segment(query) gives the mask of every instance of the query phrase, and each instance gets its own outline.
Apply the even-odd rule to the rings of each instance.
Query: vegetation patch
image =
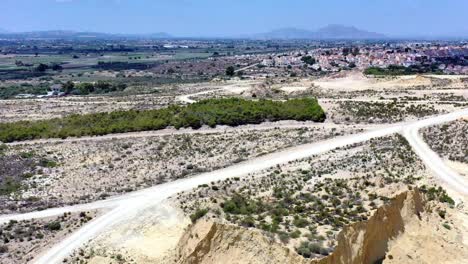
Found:
[[[452,204],[452,200],[443,189],[431,186],[427,187],[421,184],[421,176],[425,169],[423,164],[414,153],[406,140],[400,134],[389,137],[370,140],[369,142],[337,149],[324,158],[312,157],[280,166],[275,166],[260,174],[224,180],[200,186],[195,190],[177,197],[181,208],[189,215],[201,208],[209,208],[208,218],[218,218],[236,225],[260,230],[269,237],[293,248],[305,258],[320,258],[327,255],[335,249],[337,236],[346,225],[367,220],[376,209],[389,202],[395,191],[409,190],[420,186],[430,201]],[[439,217],[446,216],[440,212]],[[214,191],[213,186],[219,191]]]
[[[468,138],[468,134],[465,132],[468,131],[468,120],[461,119],[456,121],[427,128],[423,130],[423,133],[425,140],[433,150],[442,155],[446,158],[450,160],[464,163],[468,163],[468,144],[466,144]]]
[[[18,154],[10,153],[8,146],[0,144],[0,196],[6,196],[17,192],[27,187],[23,185],[23,182],[35,175],[44,173],[44,168],[52,168],[57,166],[57,162],[51,159],[42,158],[31,152],[23,152]],[[3,202],[0,198],[0,202]]]
[[[373,122],[386,122],[403,121],[407,116],[423,117],[440,113],[433,105],[415,104],[404,102],[399,102],[395,101],[389,102],[366,102],[344,101],[339,103],[340,108],[339,113],[343,115],[348,116],[347,119],[351,119],[358,122],[372,121]]]
[[[198,209],[194,214],[190,215],[190,218],[193,223],[195,223],[197,220],[201,218],[207,214],[209,210],[207,209]]]
[[[440,66],[437,64],[431,64],[429,65],[412,65],[407,67],[403,66],[395,65],[390,65],[386,68],[374,67],[369,67],[363,72],[368,75],[378,75],[385,76],[389,75],[392,76],[405,75],[420,74],[427,73],[440,74],[444,74],[438,67]]]
[[[325,121],[325,114],[316,99],[310,98],[294,99],[283,102],[264,100],[254,101],[233,98],[229,99],[210,99],[186,106],[171,106],[164,109],[141,111],[134,110],[82,115],[73,115],[68,117],[37,121],[23,121],[0,124],[0,141],[9,142],[43,138],[60,138],[101,135],[118,133],[164,129],[169,126],[173,126],[177,128],[192,128],[197,129],[204,125],[212,127],[219,125],[236,126],[246,124],[256,124],[266,121],[293,120],[305,121],[310,120],[320,122]]]
[[[31,260],[50,245],[56,243],[73,231],[79,228],[94,218],[97,212],[64,213],[63,215],[51,218],[23,220],[21,221],[12,220],[7,223],[0,224],[0,263],[31,263]]]

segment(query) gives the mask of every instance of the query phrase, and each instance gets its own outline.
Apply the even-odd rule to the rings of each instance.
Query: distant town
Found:
[[[436,65],[436,69],[445,74],[468,74],[468,44],[450,45],[445,45],[425,43],[406,43],[404,44],[390,44],[360,45],[355,47],[333,48],[319,48],[311,50],[290,52],[286,54],[276,55],[271,54],[262,60],[261,65],[269,67],[279,66],[280,67],[288,67],[286,66],[301,67],[306,66],[318,71],[337,72],[342,70],[356,68],[362,70],[372,67],[377,67],[386,68],[392,65],[408,67],[418,65]],[[305,61],[303,56],[310,56],[313,61]]]

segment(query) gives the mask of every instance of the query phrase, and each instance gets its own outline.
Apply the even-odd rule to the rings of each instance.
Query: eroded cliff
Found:
[[[326,257],[317,260],[305,259],[293,251],[270,239],[259,231],[210,221],[202,220],[191,226],[180,240],[177,250],[178,263],[183,264],[188,263],[192,264],[239,263],[271,263],[328,264],[335,263],[350,264],[373,263],[383,260],[388,249],[389,241],[405,231],[405,226],[410,220],[419,219],[425,207],[425,203],[418,189],[398,194],[387,204],[376,210],[373,215],[366,221],[355,223],[344,227],[337,238],[338,243],[333,253]]]

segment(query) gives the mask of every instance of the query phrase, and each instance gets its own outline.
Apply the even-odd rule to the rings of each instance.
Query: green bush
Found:
[[[56,162],[52,160],[45,159],[41,159],[39,163],[40,166],[48,168],[53,168],[58,166],[57,162]]]
[[[290,235],[288,233],[284,232],[279,232],[278,236],[279,236],[280,241],[285,244],[289,243],[290,239]]]
[[[247,199],[238,194],[234,194],[232,198],[224,203],[222,207],[225,213],[246,215],[255,214],[256,214],[260,213],[264,211],[264,206],[261,202],[249,199]]]
[[[9,177],[8,177],[2,181],[0,181],[0,195],[8,195],[12,193],[17,192],[22,187],[20,181],[17,179]]]
[[[47,229],[54,231],[60,230],[61,228],[61,223],[57,221],[55,221],[50,223],[49,223],[46,225]]]
[[[191,216],[190,214],[190,218],[192,222],[193,223],[194,223],[199,219],[206,215],[207,214],[209,210],[207,209],[197,209]]]
[[[253,217],[249,215],[242,219],[241,224],[242,226],[247,227],[255,227],[255,221]]]
[[[329,251],[325,248],[324,248],[318,243],[311,243],[307,241],[303,241],[299,246],[296,250],[298,253],[299,254],[306,258],[310,258],[312,255],[313,254],[328,255],[329,253]]]
[[[309,223],[306,219],[302,218],[296,218],[295,220],[294,218],[293,224],[297,227],[302,228],[306,227]]]

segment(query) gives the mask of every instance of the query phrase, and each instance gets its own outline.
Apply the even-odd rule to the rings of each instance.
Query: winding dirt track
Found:
[[[462,193],[468,194],[468,188],[466,184],[457,174],[446,167],[437,155],[423,141],[418,133],[419,128],[452,121],[468,115],[468,108],[451,113],[428,118],[419,121],[400,123],[385,126],[358,134],[343,136],[328,140],[294,147],[260,157],[228,167],[199,175],[191,178],[174,181],[106,200],[80,205],[51,209],[23,214],[0,216],[0,223],[15,219],[19,220],[52,216],[61,214],[65,212],[109,208],[109,212],[95,219],[53,247],[47,252],[38,258],[35,263],[46,264],[59,263],[76,249],[92,239],[102,232],[123,221],[130,221],[146,208],[159,204],[169,197],[179,192],[189,190],[203,184],[234,177],[240,177],[272,167],[277,165],[323,153],[341,147],[351,144],[363,142],[371,139],[390,135],[396,133],[401,133],[406,137],[415,151],[440,180],[446,182],[449,186]],[[189,95],[179,98],[186,102],[193,101],[189,97],[194,95]],[[116,135],[109,135],[110,139]]]

